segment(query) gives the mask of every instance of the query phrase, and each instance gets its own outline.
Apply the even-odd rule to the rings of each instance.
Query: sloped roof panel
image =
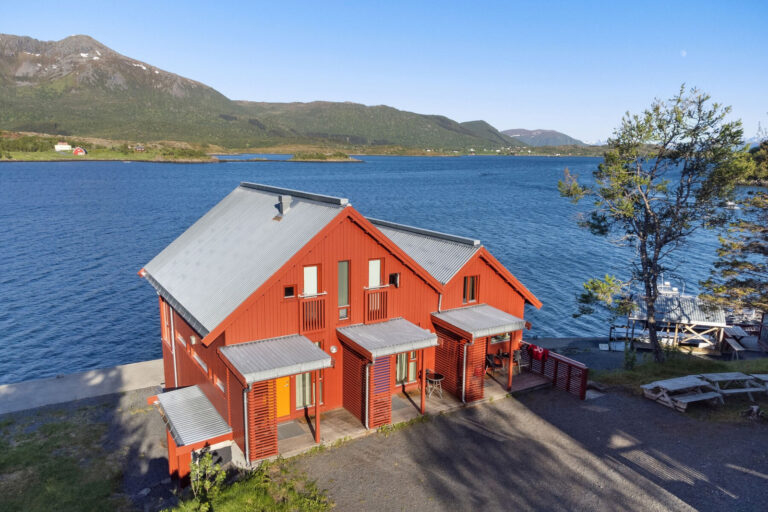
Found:
[[[232,432],[232,430],[198,386],[192,386],[159,394],[157,398],[170,432],[178,446],[188,445],[218,437]]]
[[[299,335],[290,335],[280,337],[225,346],[220,349],[221,353],[245,378],[247,384],[331,367],[331,357],[306,337]]]
[[[523,329],[526,321],[486,304],[477,305],[453,309],[432,313],[433,317],[470,335],[474,338],[479,338],[498,335]]]
[[[480,242],[475,240],[375,219],[367,219],[373,224],[436,279],[442,284],[446,284],[476,252],[480,247]]]
[[[347,204],[346,199],[308,194],[296,191],[252,184],[241,184],[147,264],[145,270],[151,278],[150,282],[173,303],[182,305],[190,323],[202,327],[201,335],[205,336],[216,327],[340,212]],[[278,210],[279,196],[290,196],[290,207],[282,216]]]
[[[655,316],[656,322],[665,322],[706,326],[725,327],[726,323],[725,313],[720,307],[707,307],[701,300],[696,297],[677,295],[660,295],[655,302]],[[644,300],[635,301],[636,308],[629,316],[629,320],[638,320],[643,321],[647,320],[647,307]]]
[[[398,318],[390,320],[371,324],[358,324],[345,327],[337,328],[337,332],[354,345],[353,348],[373,361],[378,357],[436,346],[438,345],[436,335],[402,318]]]

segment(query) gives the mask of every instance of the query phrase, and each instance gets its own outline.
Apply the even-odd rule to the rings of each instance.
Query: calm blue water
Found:
[[[544,304],[542,311],[528,310],[526,315],[533,323],[532,336],[606,335],[607,327],[602,317],[572,319],[576,296],[583,280],[610,272],[621,274],[627,252],[576,227],[574,219],[577,209],[559,196],[555,185],[565,166],[586,177],[600,160],[592,158],[480,157],[445,158],[366,157],[363,164],[226,163],[213,165],[132,163],[12,163],[0,165],[0,334],[3,351],[0,360],[0,384],[161,357],[157,297],[151,286],[136,275],[140,268],[242,181],[251,181],[349,198],[352,204],[365,215],[480,239]],[[697,234],[679,269],[692,292],[697,281],[707,275],[717,244],[714,234]]]

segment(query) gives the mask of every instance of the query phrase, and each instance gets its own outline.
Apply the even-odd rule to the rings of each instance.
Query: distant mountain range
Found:
[[[0,34],[0,129],[67,135],[71,134],[138,141],[171,140],[216,144],[227,147],[240,148],[282,144],[329,143],[351,146],[396,146],[450,150],[493,149],[525,146],[519,139],[506,136],[484,121],[460,123],[443,116],[412,113],[385,106],[367,106],[351,103],[314,102],[310,103],[265,103],[231,100],[210,87],[120,54],[87,36],[80,35],[53,42],[40,41],[29,37]]]
[[[510,129],[500,132],[523,143],[534,147],[541,146],[586,145],[584,142],[557,131],[539,129],[535,130],[517,129]]]

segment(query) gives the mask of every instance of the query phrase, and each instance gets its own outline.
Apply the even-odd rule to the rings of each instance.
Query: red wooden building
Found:
[[[344,407],[370,429],[391,422],[392,393],[420,387],[423,413],[425,368],[445,375],[444,388],[466,402],[482,398],[486,354],[516,349],[520,342],[525,303],[541,308],[541,303],[477,241],[364,217],[344,199],[244,182],[139,271],[158,292],[166,390],[156,398],[168,427],[170,471],[182,476],[187,474],[191,450],[229,443],[250,462],[278,454],[277,423],[303,416],[312,418],[316,442],[320,441],[320,412]]]

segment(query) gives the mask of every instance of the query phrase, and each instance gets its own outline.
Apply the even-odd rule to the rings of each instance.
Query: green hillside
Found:
[[[461,123],[461,126],[473,133],[476,137],[496,143],[505,147],[523,147],[527,145],[522,142],[510,137],[500,132],[495,128],[486,122],[481,120],[473,121]]]
[[[280,104],[232,101],[210,87],[119,54],[87,36],[72,36],[59,41],[47,42],[25,37],[0,34],[0,129],[66,135],[72,134],[122,140],[145,141],[171,140],[213,144],[234,148],[260,147],[296,144],[366,147],[389,146],[441,150],[491,149],[512,146],[511,141],[482,121],[461,124],[445,117],[401,111],[391,107],[325,102]]]
[[[239,105],[249,114],[265,121],[281,125],[300,135],[308,138],[328,140],[345,145],[369,145],[373,146],[396,145],[410,147],[465,150],[477,146],[503,147],[511,144],[499,132],[485,123],[488,128],[484,133],[443,116],[425,115],[403,111],[387,106],[369,106],[353,103],[314,102],[308,103],[265,103],[239,101]]]
[[[557,131],[551,130],[542,130],[511,129],[500,132],[516,140],[525,145],[536,146],[566,146],[571,145],[582,146],[587,145],[579,140]]]

